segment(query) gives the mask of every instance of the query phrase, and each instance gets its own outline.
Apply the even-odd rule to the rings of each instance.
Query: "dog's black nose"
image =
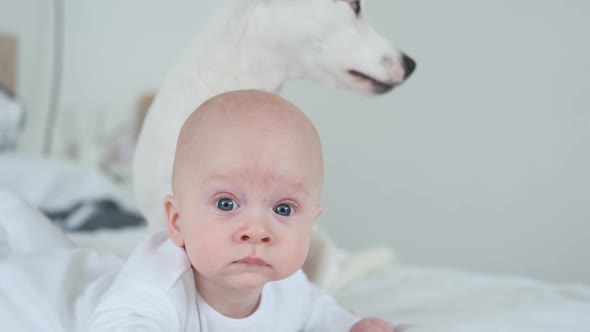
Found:
[[[404,53],[402,53],[402,65],[404,69],[405,73],[404,74],[404,79],[407,79],[414,71],[416,67],[416,62],[411,58]]]

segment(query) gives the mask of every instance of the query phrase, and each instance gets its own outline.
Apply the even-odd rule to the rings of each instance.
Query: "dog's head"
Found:
[[[267,29],[264,34],[272,39],[273,43],[280,46],[279,51],[293,63],[288,64],[291,77],[310,79],[332,86],[349,89],[368,94],[381,94],[389,91],[406,80],[412,73],[416,66],[415,62],[375,30],[366,19],[364,8],[364,1],[352,0],[266,0],[258,9],[267,24],[262,28]]]

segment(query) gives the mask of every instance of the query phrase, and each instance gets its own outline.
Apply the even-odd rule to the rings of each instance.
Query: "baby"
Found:
[[[319,136],[309,119],[292,104],[276,95],[260,91],[250,90],[229,92],[212,98],[200,106],[185,122],[179,136],[174,164],[172,184],[173,193],[165,198],[164,205],[167,217],[167,234],[161,233],[152,236],[135,250],[94,312],[91,331],[317,331],[395,331],[392,325],[380,319],[356,317],[310,283],[301,269],[307,255],[313,226],[321,211],[320,200],[323,178],[323,159]]]

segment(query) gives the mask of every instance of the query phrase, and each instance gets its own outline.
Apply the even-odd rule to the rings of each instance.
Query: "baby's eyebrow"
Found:
[[[300,194],[305,196],[309,196],[309,192],[307,191],[307,187],[304,181],[296,179],[284,178],[280,176],[269,176],[266,181],[273,182],[278,182],[286,184],[284,187],[288,189],[288,194],[293,195]]]
[[[209,186],[221,183],[228,183],[245,182],[253,176],[250,172],[242,172],[240,173],[236,172],[231,174],[219,173],[214,173],[209,175],[202,183],[203,186]],[[300,180],[287,178],[274,174],[266,174],[263,180],[268,184],[271,182],[279,182],[286,183],[288,188],[288,194],[293,195],[300,194],[306,196],[310,196],[310,193],[306,189],[305,182]]]
[[[300,189],[294,189],[285,192],[286,197],[283,197],[287,199],[290,198],[294,199],[297,201],[304,198],[304,197],[308,197],[310,196],[308,192],[304,190]]]

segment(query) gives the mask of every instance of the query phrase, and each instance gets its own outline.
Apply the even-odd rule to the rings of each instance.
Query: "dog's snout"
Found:
[[[404,69],[404,79],[407,79],[414,71],[416,67],[416,63],[414,60],[404,53],[403,52],[401,57],[402,61],[402,65]]]
[[[384,56],[383,56],[381,60],[383,65],[387,67],[390,67],[394,65],[394,58],[392,56],[388,55]]]

